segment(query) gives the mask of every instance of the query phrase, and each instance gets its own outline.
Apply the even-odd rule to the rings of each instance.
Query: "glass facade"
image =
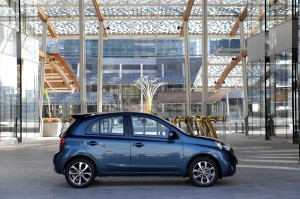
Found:
[[[27,16],[32,16],[32,13],[37,13],[37,5],[38,1],[1,1],[0,16],[1,16],[0,25],[0,141],[5,141],[17,138],[20,142],[24,136],[24,138],[39,137],[39,131],[38,100],[38,92],[39,88],[38,79],[39,76],[38,71],[39,67],[38,52],[38,41],[31,36],[37,36],[37,32],[31,28],[31,23],[38,19]],[[30,9],[25,9],[29,3],[32,8]]]
[[[154,96],[153,101],[152,111],[170,118],[174,118],[179,115],[186,115],[185,84],[184,64],[185,60],[184,51],[184,41],[177,39],[150,39],[146,40],[140,39],[119,40],[115,39],[110,40],[104,40],[103,79],[104,86],[103,87],[104,97],[110,95],[103,103],[103,111],[141,111],[141,99],[140,90],[134,86],[135,81],[142,75],[151,78],[157,78],[166,84],[159,88]],[[98,53],[98,40],[86,40],[87,72],[87,84],[88,112],[96,112],[97,73]],[[60,53],[73,69],[74,73],[78,75],[79,51],[79,40],[60,40],[47,42],[47,51],[52,53],[56,52]],[[62,113],[58,112],[54,113],[54,117],[69,116],[71,114],[79,112],[80,103],[78,97],[72,104],[73,110],[66,105],[71,103],[67,100],[69,95],[78,96],[77,92],[73,94],[60,94],[50,93],[51,103],[57,107],[62,106]],[[201,39],[190,39],[190,56],[191,82],[194,82],[197,74],[201,67],[201,62],[202,46]],[[230,40],[222,39],[210,39],[208,49],[209,53],[211,54],[222,47],[235,49],[239,48],[239,40],[234,39]],[[230,106],[231,118],[234,120],[242,120],[243,116],[243,95],[230,97]],[[226,97],[220,102],[209,104],[209,113],[222,116],[226,115],[224,109],[219,107],[225,105]],[[192,115],[198,115],[201,113],[201,96],[192,95]],[[172,100],[165,100],[167,94]],[[182,99],[177,98],[177,94],[183,96]]]
[[[107,25],[112,29],[107,31],[113,39],[104,39],[103,64],[104,71],[103,78],[103,111],[142,111],[141,102],[145,108],[145,103],[141,98],[140,90],[133,85],[139,77],[144,76],[151,78],[157,78],[166,84],[158,89],[153,99],[153,112],[174,118],[179,115],[185,115],[186,110],[185,91],[185,50],[184,40],[177,37],[182,27],[178,26],[182,22],[181,17],[179,21],[156,22],[144,21],[139,26],[128,28],[131,22],[127,22],[120,25],[118,21],[108,21]],[[70,21],[66,23],[60,22],[57,17],[73,10],[74,17],[78,17],[76,1],[72,4],[70,9],[62,8],[55,9],[54,1],[1,1],[0,15],[0,109],[1,114],[0,123],[0,138],[9,137],[38,137],[39,129],[38,100],[39,82],[39,75],[38,44],[36,38],[41,36],[41,22],[38,16],[37,5],[43,5],[49,2],[53,3],[44,9],[47,15],[53,14],[52,18],[54,26],[65,23],[67,27],[57,27],[58,35],[71,35],[68,40],[49,40],[47,44],[47,52],[54,53],[60,53],[67,61],[72,68],[75,75],[79,78],[79,40],[71,40],[72,36],[78,35],[78,26],[67,26],[79,22]],[[244,26],[250,39],[262,33],[266,35],[265,44],[266,48],[264,56],[248,62],[248,121],[248,135],[253,136],[259,136],[268,139],[272,137],[295,140],[299,137],[298,110],[298,87],[297,83],[298,75],[298,45],[278,51],[275,47],[275,38],[273,32],[277,33],[278,27],[293,20],[298,20],[298,1],[289,0],[275,1],[248,0],[235,2],[240,5],[231,9],[234,13],[223,13],[222,16],[235,17],[242,9],[244,4],[248,3],[248,15]],[[209,58],[217,52],[221,54],[227,49],[240,50],[240,40],[235,38],[225,39],[221,36],[229,32],[235,20],[225,20],[223,25],[210,18],[217,15],[210,5],[208,11],[209,34],[208,49]],[[87,96],[87,112],[96,112],[97,88],[98,42],[89,38],[86,42]],[[219,101],[208,104],[208,110],[209,114],[225,116],[232,121],[239,121],[244,119],[244,98],[240,89],[237,95],[232,92],[225,94]],[[199,7],[201,2],[197,2],[189,24],[191,36],[197,36],[189,40],[190,54],[191,82],[193,84],[200,73],[202,62],[202,42],[199,36],[201,32],[201,22],[194,19],[201,15]],[[80,112],[79,91],[72,93],[50,93],[53,117],[66,118],[71,114]],[[124,32],[123,38],[127,35],[134,36],[141,34],[140,27],[152,29],[146,35],[151,33],[158,34],[166,30],[171,37],[167,39],[118,39],[118,31]],[[213,92],[214,81],[222,74],[229,60],[224,57],[217,63],[208,62],[213,68],[208,71],[209,86]],[[202,98],[196,86],[192,88],[192,115],[200,115]],[[231,78],[236,82],[241,80],[241,71],[237,66],[223,84],[226,86]],[[92,38],[96,38],[98,24],[88,21],[86,26],[92,26],[85,32]],[[90,3],[86,8],[87,16],[95,16],[94,9]],[[231,60],[233,55],[227,52],[227,57]],[[170,9],[166,5],[160,5],[164,9]],[[184,4],[179,8],[184,11]],[[293,28],[293,44],[295,32]],[[182,14],[176,16],[178,20]]]
[[[248,83],[249,105],[249,114],[248,121],[249,125],[248,134],[254,136],[261,136],[266,139],[275,138],[292,140],[294,141],[299,139],[298,109],[298,96],[296,81],[297,77],[298,53],[293,44],[297,42],[298,38],[295,34],[296,24],[298,24],[293,22],[298,19],[298,1],[287,0],[279,1],[248,1],[248,4],[252,5],[249,9],[248,23],[251,27],[248,34],[249,38],[257,36],[257,34],[265,34],[265,56],[257,60],[252,60],[248,62]],[[284,37],[291,40],[290,46],[278,46],[277,42]],[[291,28],[285,29],[289,23]]]
[[[18,98],[17,91],[17,67],[16,58],[12,55],[8,55],[0,53],[0,116],[1,114],[0,121],[0,138],[3,139],[6,137],[13,137],[12,133],[16,131],[14,129],[16,118],[16,112],[17,96]]]

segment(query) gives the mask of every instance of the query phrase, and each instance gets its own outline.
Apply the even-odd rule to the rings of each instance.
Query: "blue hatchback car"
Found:
[[[206,137],[193,136],[188,134],[169,122],[154,115],[142,113],[130,112],[119,112],[117,113],[87,114],[79,115],[72,115],[75,120],[72,124],[60,137],[60,150],[54,156],[53,160],[55,171],[60,174],[64,174],[67,182],[72,186],[78,188],[86,187],[92,183],[96,176],[177,176],[189,177],[194,184],[202,187],[211,186],[220,178],[234,175],[236,171],[237,158],[230,146],[218,140]]]

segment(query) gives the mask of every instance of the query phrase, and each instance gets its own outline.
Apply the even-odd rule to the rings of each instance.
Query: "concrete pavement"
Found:
[[[117,198],[143,199],[152,198],[161,198],[165,199],[174,198],[194,199],[205,198],[220,198],[224,199],[231,198],[247,199],[260,198],[266,199],[283,198],[287,199],[300,197],[300,179],[299,152],[299,145],[278,141],[266,141],[258,139],[251,139],[242,134],[233,133],[226,136],[227,142],[233,146],[236,154],[239,159],[239,163],[236,175],[218,180],[214,186],[206,188],[195,187],[187,178],[161,177],[119,177],[97,178],[95,183],[86,189],[79,189],[71,188],[66,182],[63,175],[56,174],[53,170],[52,159],[53,155],[58,149],[59,139],[42,139],[27,141],[21,144],[5,144],[0,145],[0,199],[29,199],[92,198],[112,199]]]

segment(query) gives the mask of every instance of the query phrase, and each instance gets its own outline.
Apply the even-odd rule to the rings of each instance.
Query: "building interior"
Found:
[[[238,132],[265,140],[278,140],[299,145],[299,73],[298,50],[300,46],[299,39],[299,1],[293,0],[141,0],[0,0],[0,141],[12,141],[21,142],[25,139],[42,138],[44,118],[58,118],[63,125],[68,122],[73,114],[122,111],[150,112],[159,116],[173,119],[191,116],[217,116],[224,119],[213,124],[220,138],[230,132]],[[141,78],[157,86],[149,110],[148,103],[137,83]]]

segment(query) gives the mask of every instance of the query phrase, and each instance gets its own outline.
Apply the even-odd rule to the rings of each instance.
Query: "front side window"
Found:
[[[94,121],[86,127],[85,134],[92,135],[124,135],[123,122],[123,117],[121,116],[117,116],[119,117],[110,117],[104,118]]]
[[[168,136],[168,132],[171,131],[170,129],[163,124],[160,123],[152,119],[146,117],[142,117],[134,116],[136,117],[132,117],[133,131],[133,135],[136,136],[147,136],[154,137],[167,138]]]

